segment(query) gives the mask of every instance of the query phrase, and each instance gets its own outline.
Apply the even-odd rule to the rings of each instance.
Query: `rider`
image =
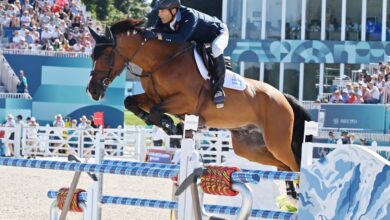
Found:
[[[158,14],[159,18],[156,23],[154,31],[146,30],[144,36],[148,39],[158,39],[167,42],[175,42],[180,43],[194,41],[197,43],[204,43],[211,44],[212,53],[214,64],[214,70],[211,75],[213,101],[217,108],[222,108],[224,104],[225,93],[223,87],[226,67],[225,66],[223,52],[227,46],[229,38],[229,33],[226,25],[216,17],[212,17],[196,10],[182,6],[179,0],[160,0],[157,4]]]

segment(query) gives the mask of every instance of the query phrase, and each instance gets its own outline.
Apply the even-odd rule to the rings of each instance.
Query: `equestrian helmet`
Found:
[[[163,9],[167,9],[180,8],[181,4],[180,0],[159,0],[157,4],[157,8],[158,10]]]

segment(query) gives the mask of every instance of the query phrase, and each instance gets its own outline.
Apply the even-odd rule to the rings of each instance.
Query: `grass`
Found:
[[[128,126],[129,125],[141,125],[145,126],[146,125],[145,122],[136,116],[134,115],[135,114],[129,111],[125,111],[124,114],[124,124]]]
[[[146,124],[146,123],[131,112],[126,110],[125,112],[124,110],[124,124],[128,126],[131,125],[138,125],[145,126]],[[180,120],[175,117],[171,116],[171,117],[174,121],[174,122],[176,125],[179,121]]]

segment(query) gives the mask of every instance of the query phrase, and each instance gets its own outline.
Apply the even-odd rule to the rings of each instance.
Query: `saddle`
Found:
[[[208,71],[208,76],[210,76],[211,71],[215,70],[214,69],[214,63],[212,54],[212,50],[210,44],[196,44],[195,48],[198,53],[202,58],[203,62],[204,63],[206,68]],[[232,71],[232,65],[230,57],[224,57],[224,58],[226,69]]]

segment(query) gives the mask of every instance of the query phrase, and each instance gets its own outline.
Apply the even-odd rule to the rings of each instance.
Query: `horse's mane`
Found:
[[[128,31],[131,31],[139,29],[141,29],[145,28],[140,26],[146,21],[142,18],[137,19],[133,18],[127,18],[129,19],[122,20],[116,23],[115,23],[110,27],[111,31],[114,35],[117,34],[124,33]]]

